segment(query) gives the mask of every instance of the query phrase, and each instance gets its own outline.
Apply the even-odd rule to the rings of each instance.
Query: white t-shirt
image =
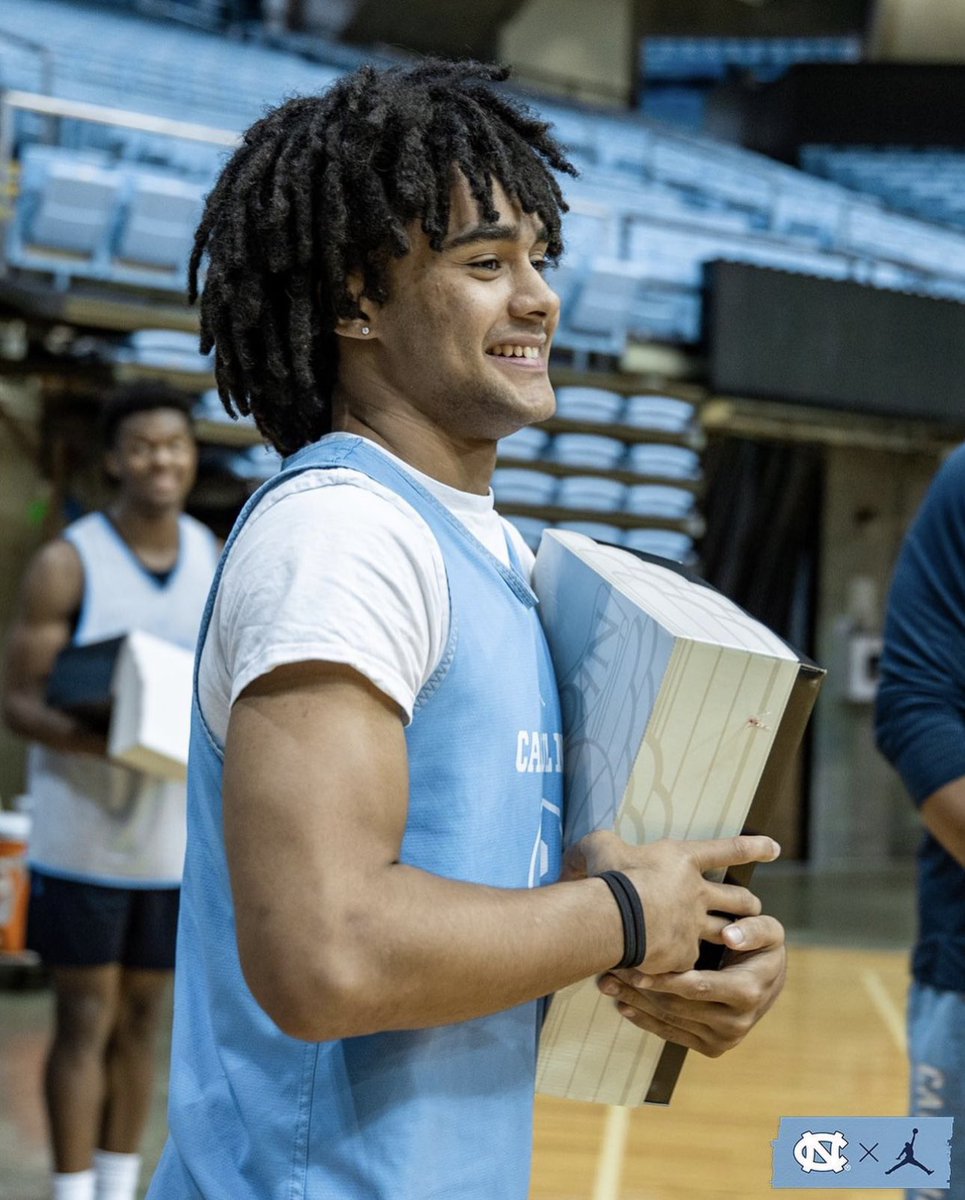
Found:
[[[436,669],[450,634],[448,584],[441,550],[427,523],[408,502],[357,470],[334,468],[307,470],[273,489],[255,509],[233,544],[222,575],[199,668],[199,701],[211,733],[224,744],[231,705],[248,684],[280,665],[308,660],[333,662],[353,667],[396,703],[409,722],[416,697]],[[408,472],[466,526],[477,540],[506,566],[509,562],[507,532],[527,579],[535,558],[516,529],[495,512],[492,490],[485,496],[459,491],[414,470],[392,454],[376,447]]]

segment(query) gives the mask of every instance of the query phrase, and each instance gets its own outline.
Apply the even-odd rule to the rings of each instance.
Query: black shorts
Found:
[[[180,888],[147,889],[107,886],[64,879],[31,869],[31,885],[28,912],[27,946],[38,953],[47,966],[97,966],[117,963],[129,969],[173,970]]]

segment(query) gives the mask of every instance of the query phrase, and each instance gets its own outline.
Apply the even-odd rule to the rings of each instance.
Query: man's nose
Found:
[[[552,318],[554,322],[559,312],[560,300],[543,273],[530,264],[519,280],[510,305],[510,313],[515,317],[534,319],[538,318],[543,319]]]

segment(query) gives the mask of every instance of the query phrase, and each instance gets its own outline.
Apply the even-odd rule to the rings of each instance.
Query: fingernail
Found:
[[[736,946],[742,944],[745,940],[745,935],[742,929],[736,925],[731,925],[726,927],[723,931],[724,936],[730,944]]]
[[[619,985],[615,980],[607,979],[602,982],[600,986],[601,991],[606,995],[611,996],[617,995],[619,991]]]
[[[651,987],[653,982],[652,977],[638,972],[633,978],[634,986],[640,989],[646,989]]]

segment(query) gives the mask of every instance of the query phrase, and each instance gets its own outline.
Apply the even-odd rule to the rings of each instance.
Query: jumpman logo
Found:
[[[901,1167],[907,1165],[915,1165],[930,1175],[934,1172],[922,1164],[914,1156],[914,1142],[918,1132],[918,1128],[913,1128],[913,1133],[911,1141],[905,1143],[902,1151],[898,1157],[898,1161],[884,1173],[889,1174]]]

